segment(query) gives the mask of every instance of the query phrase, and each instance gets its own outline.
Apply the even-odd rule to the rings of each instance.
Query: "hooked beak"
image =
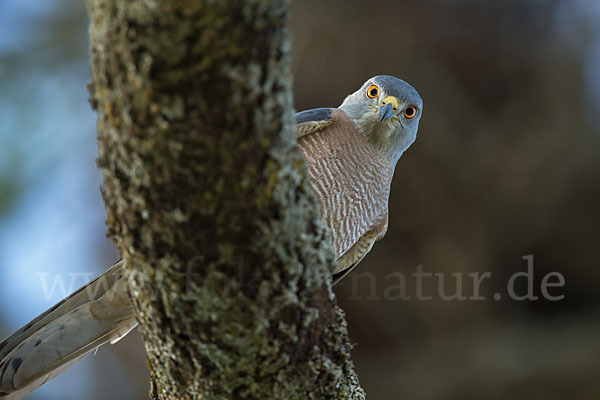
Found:
[[[388,96],[383,100],[381,105],[378,108],[378,112],[380,116],[380,123],[394,116],[395,112],[398,108],[398,100],[393,96]]]

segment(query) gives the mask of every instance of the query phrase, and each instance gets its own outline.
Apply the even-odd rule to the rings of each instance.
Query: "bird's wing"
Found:
[[[387,231],[388,223],[388,214],[386,214],[382,222],[373,229],[364,234],[356,243],[337,260],[337,268],[333,275],[333,281],[332,285],[336,285],[358,265],[371,250],[376,241],[381,240]]]
[[[336,285],[338,283],[358,265],[372,248],[378,237],[374,232],[368,232],[360,238],[351,248],[338,259],[338,267],[336,271],[333,275],[333,281],[332,285]]]
[[[94,281],[89,283],[0,343],[0,400],[11,400],[21,398],[68,368],[85,355],[100,345],[109,342],[114,343],[136,326],[133,309],[127,293],[127,283],[123,276],[123,262],[119,262]]]
[[[297,134],[297,139],[320,130],[332,124],[333,120],[333,108],[317,108],[314,109],[303,111],[296,114]]]

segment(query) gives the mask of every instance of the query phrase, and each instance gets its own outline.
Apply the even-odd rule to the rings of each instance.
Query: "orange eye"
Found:
[[[407,119],[411,119],[414,118],[417,113],[417,111],[416,107],[412,106],[408,106],[404,111],[404,115]]]
[[[377,86],[373,84],[372,84],[368,87],[367,92],[367,97],[371,98],[372,99],[378,96],[379,92],[379,90]]]

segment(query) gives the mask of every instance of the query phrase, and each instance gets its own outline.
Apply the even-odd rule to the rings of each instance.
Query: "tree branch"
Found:
[[[213,1],[87,0],[91,21],[91,101],[98,111],[99,164],[104,176],[103,193],[108,213],[109,232],[130,269],[131,295],[137,310],[153,380],[153,396],[160,399],[235,398],[264,399],[364,399],[351,362],[345,322],[328,283],[334,257],[320,223],[303,163],[294,148],[295,129],[289,70],[290,39],[285,27],[290,6],[286,0]]]

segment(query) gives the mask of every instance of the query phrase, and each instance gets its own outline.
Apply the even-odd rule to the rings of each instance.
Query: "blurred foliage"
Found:
[[[21,74],[32,73],[32,70],[50,75],[58,70],[69,68],[71,63],[87,63],[87,28],[88,24],[84,2],[73,2],[66,0],[53,0],[41,5],[29,0],[17,5],[16,0],[0,3],[0,13],[4,14],[3,21],[16,31],[9,44],[0,48],[0,82],[16,78],[21,78]]]
[[[599,39],[598,14],[591,13],[586,2],[501,0],[495,1],[380,1],[371,5],[333,0],[325,4],[315,1],[296,2],[292,28],[296,40],[294,68],[298,109],[339,104],[345,94],[369,76],[384,73],[400,76],[416,86],[424,100],[424,113],[417,141],[399,161],[391,195],[390,227],[386,237],[337,292],[342,307],[347,311],[351,335],[358,345],[355,350],[358,373],[370,398],[436,399],[441,398],[566,398],[568,393],[577,393],[574,398],[596,398],[600,390],[596,378],[597,362],[590,363],[590,355],[600,351],[592,332],[597,333],[600,297],[596,287],[600,262],[600,130],[597,119],[586,118],[586,112],[599,112],[588,93],[599,90],[585,80],[589,52]],[[409,278],[419,264],[427,272],[445,272],[447,294],[457,292],[451,273],[492,272],[492,278],[481,286],[487,301],[385,300],[382,296],[388,274],[399,271],[407,278],[407,294],[414,297],[415,283]],[[539,289],[543,275],[556,270],[564,275],[566,284],[563,301],[493,301],[492,293],[505,293],[510,275],[527,268],[522,256],[534,254],[534,287]],[[423,293],[437,294],[438,280],[427,280]],[[377,275],[374,294],[369,279],[357,278],[367,271]],[[462,288],[467,297],[473,293],[466,279]],[[516,291],[527,290],[520,281]]]
[[[371,75],[392,73],[417,87],[426,103],[418,139],[399,162],[392,190],[389,232],[352,276],[368,271],[376,274],[376,299],[371,299],[369,280],[357,280],[358,297],[351,278],[335,291],[347,314],[359,376],[370,398],[445,399],[596,399],[600,388],[597,378],[600,298],[596,283],[600,274],[600,127],[597,123],[600,71],[589,70],[591,57],[600,47],[600,7],[587,0],[430,0],[330,1],[304,0],[293,2],[292,30],[296,109],[339,105],[345,96]],[[56,0],[24,20],[23,42],[0,53],[0,97],[19,105],[26,117],[28,102],[17,90],[34,75],[52,76],[87,61],[87,23],[82,3]],[[486,301],[399,301],[381,299],[388,274],[399,271],[409,278],[419,264],[428,272],[460,273],[491,272],[493,277],[481,287]],[[566,280],[563,301],[493,301],[491,294],[504,291],[509,277],[527,266],[522,256],[534,254],[535,288],[547,272],[559,271]],[[0,214],[23,187],[18,170],[45,149],[20,144],[28,129],[13,133],[14,146],[8,147],[16,162],[0,162]],[[423,292],[435,294],[437,281],[430,281]],[[99,368],[95,380],[101,388],[105,378]],[[455,292],[451,278],[447,278],[447,293]],[[0,14],[12,11],[0,2]]]
[[[10,177],[0,176],[0,218],[11,209],[11,207],[15,202],[17,200],[17,196],[19,192],[16,181]]]
[[[24,2],[20,4],[12,1],[0,2],[0,21],[3,25],[4,39],[0,41],[0,105],[11,104],[0,112],[0,146],[3,150],[0,154],[0,218],[15,206],[21,194],[32,183],[23,170],[26,166],[26,157],[33,157],[32,146],[38,131],[36,124],[44,123],[31,115],[37,111],[31,107],[33,100],[29,91],[32,86],[44,80],[51,80],[56,73],[71,70],[74,64],[87,64],[87,20],[83,3],[75,3],[65,0],[48,1],[43,5]],[[8,115],[9,110],[14,114]],[[39,166],[40,170],[45,166]]]

